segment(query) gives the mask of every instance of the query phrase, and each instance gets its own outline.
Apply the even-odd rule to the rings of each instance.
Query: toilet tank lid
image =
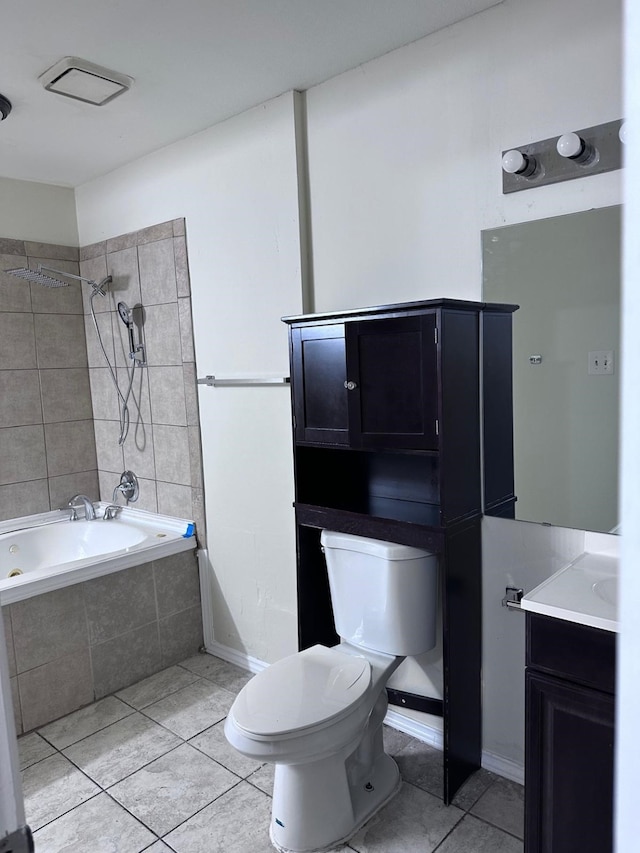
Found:
[[[370,555],[383,559],[393,561],[416,559],[433,556],[431,552],[401,544],[327,530],[321,530],[321,543],[323,547],[353,551]]]

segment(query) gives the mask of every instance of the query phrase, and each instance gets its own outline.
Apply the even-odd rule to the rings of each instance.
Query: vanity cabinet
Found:
[[[610,853],[613,849],[613,781],[615,689],[615,633],[533,613],[527,613],[525,788],[525,853]]]
[[[319,541],[322,528],[406,544],[440,554],[443,637],[443,700],[389,689],[391,703],[444,717],[444,800],[448,803],[469,774],[481,765],[481,574],[480,341],[482,312],[487,308],[510,317],[514,307],[453,300],[432,300],[351,311],[282,318],[289,325],[294,448],[299,646],[302,650],[316,643],[336,644],[326,568]]]

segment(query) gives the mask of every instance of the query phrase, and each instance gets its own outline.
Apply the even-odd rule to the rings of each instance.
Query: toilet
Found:
[[[330,849],[347,840],[400,789],[400,777],[396,763],[383,751],[382,724],[387,709],[386,682],[406,657],[423,653],[435,646],[438,558],[432,553],[411,547],[323,529],[320,540],[326,559],[335,626],[341,642],[333,648],[317,645],[278,661],[252,678],[238,694],[225,722],[225,734],[231,746],[247,757],[276,764],[270,834],[274,848],[291,853],[310,853]]]

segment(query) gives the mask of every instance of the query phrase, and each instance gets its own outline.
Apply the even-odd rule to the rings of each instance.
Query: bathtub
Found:
[[[181,552],[195,548],[194,525],[191,521],[125,507],[121,508],[116,518],[105,520],[101,518],[108,503],[94,504],[98,518],[92,521],[78,520],[69,522],[69,512],[61,510],[0,522],[0,604],[5,605]]]

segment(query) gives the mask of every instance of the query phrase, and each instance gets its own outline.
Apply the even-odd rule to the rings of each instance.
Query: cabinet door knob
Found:
[[[344,384],[344,388],[350,391],[356,389],[357,387],[357,383],[353,381],[345,381]]]

